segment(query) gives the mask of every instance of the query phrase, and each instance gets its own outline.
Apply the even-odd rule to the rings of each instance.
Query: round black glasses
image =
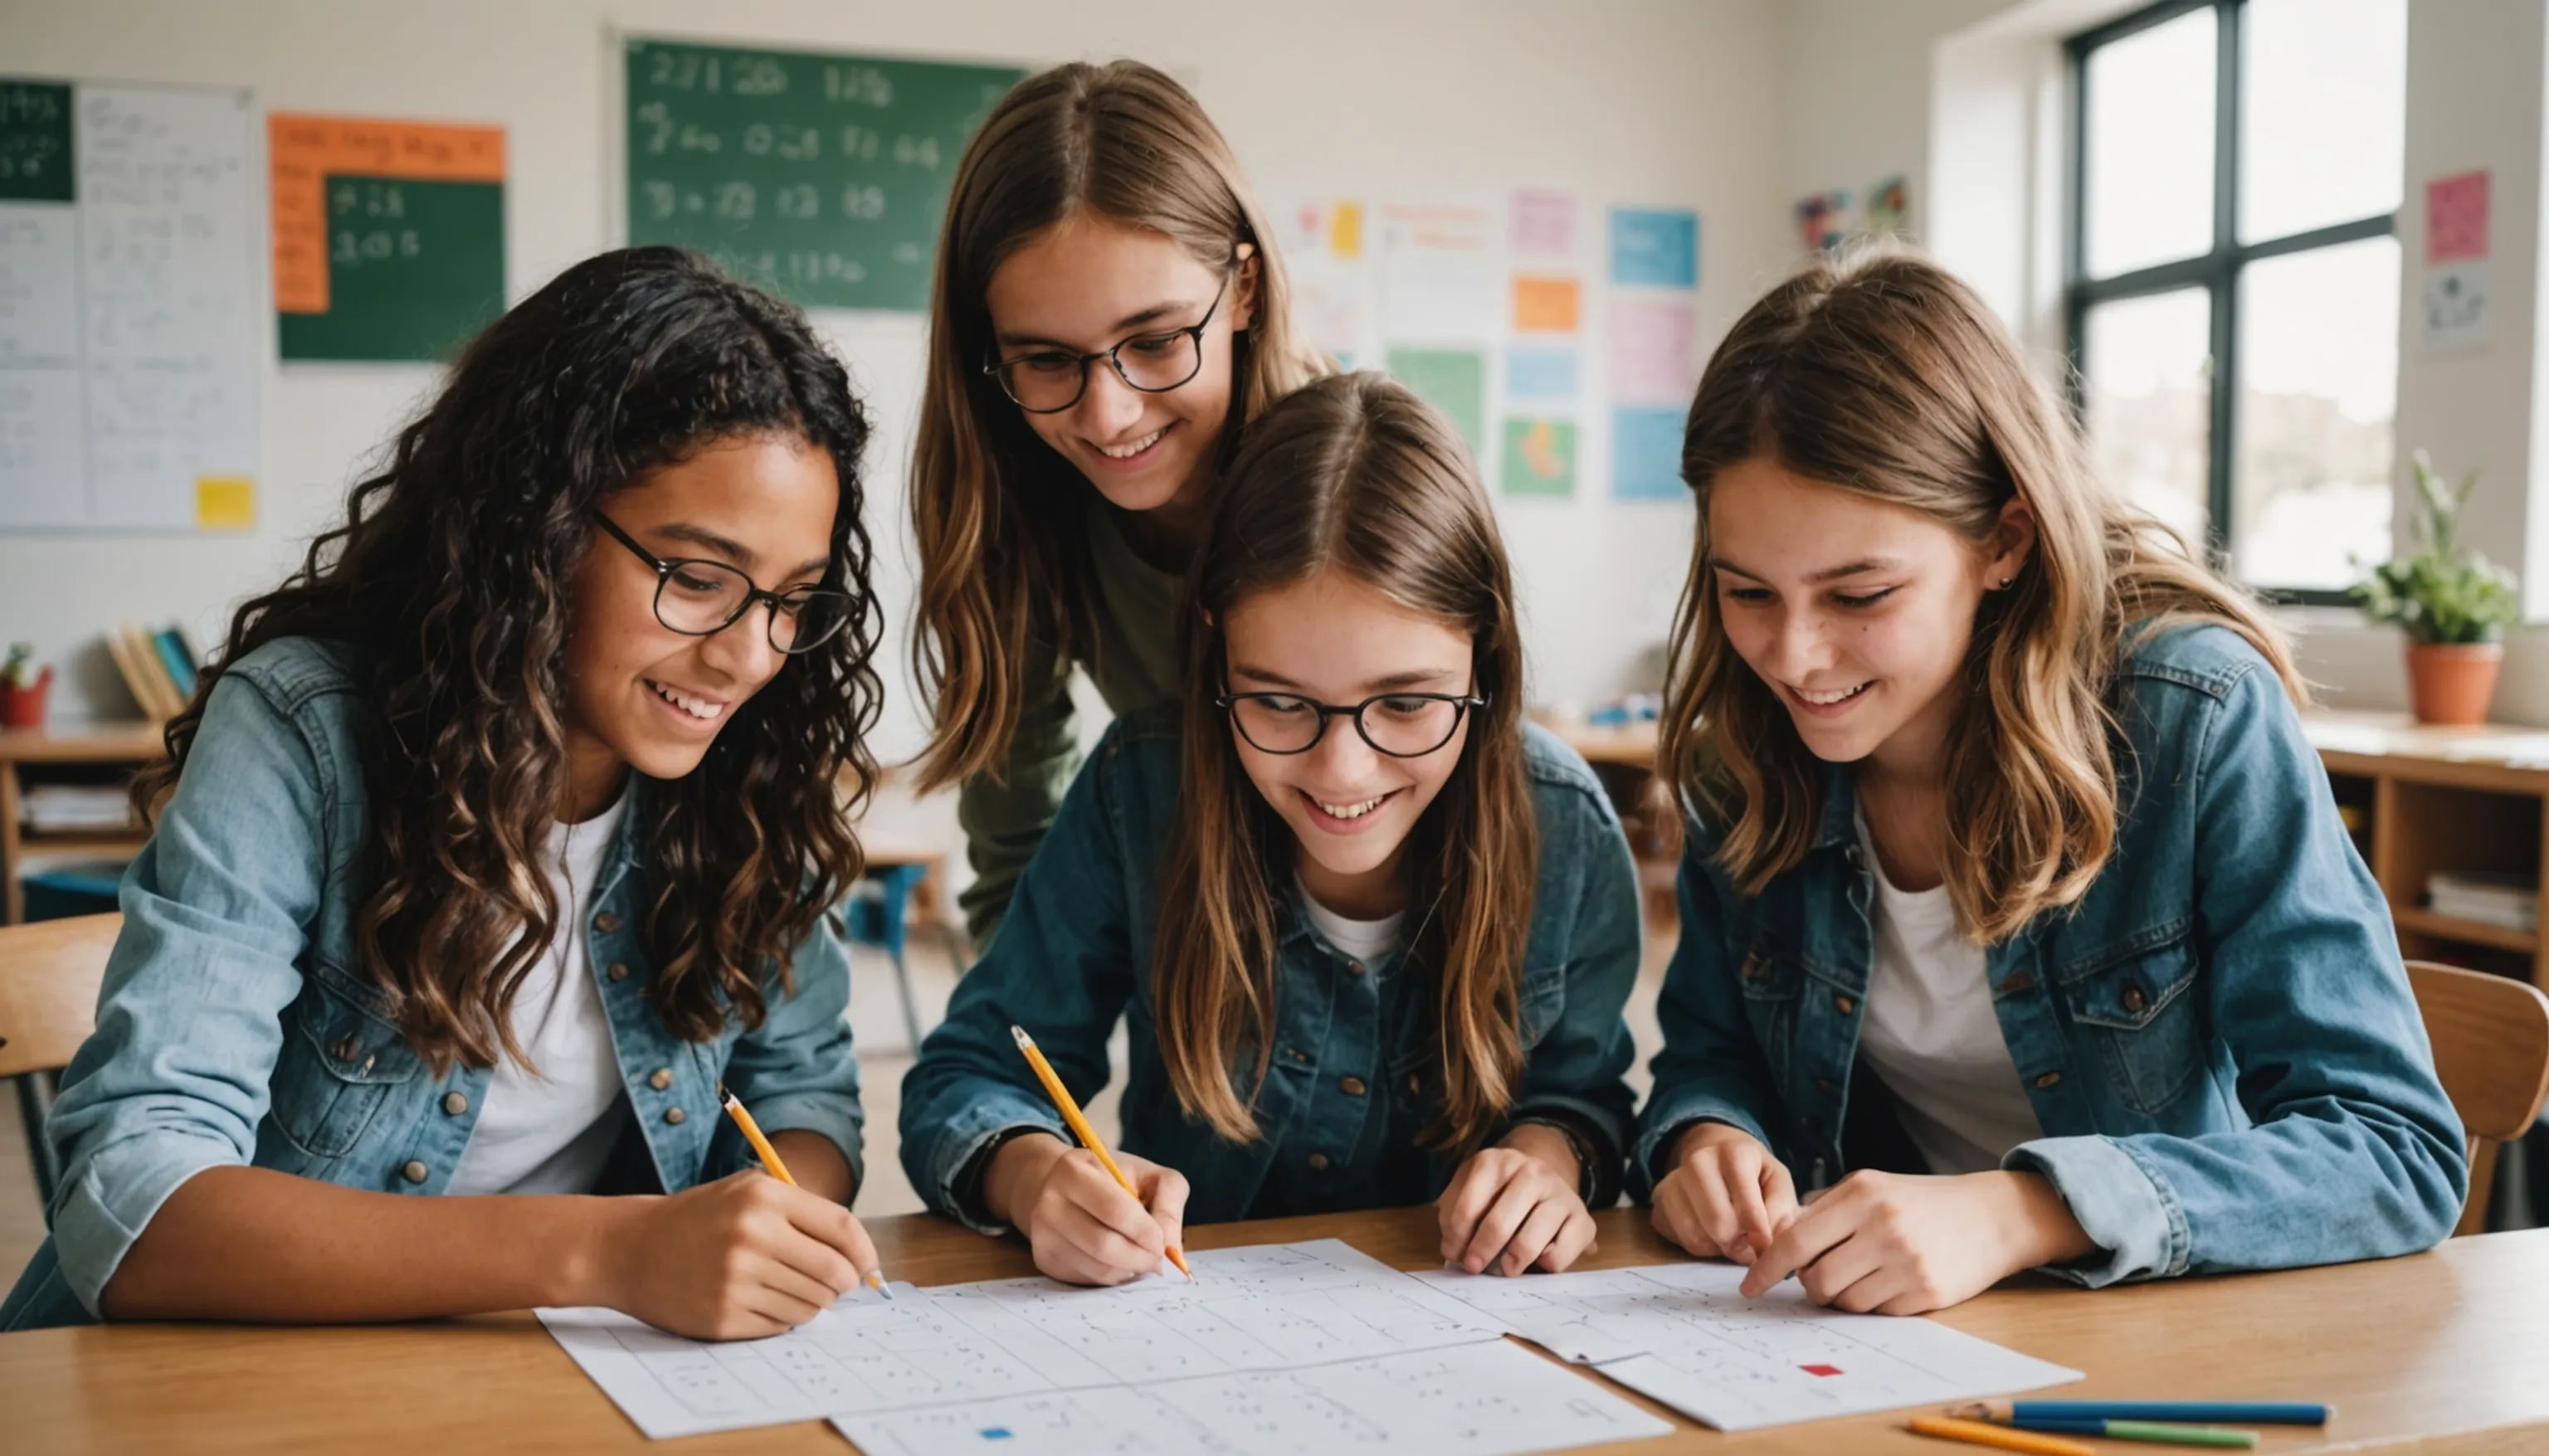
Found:
[[[1129,336],[1108,349],[1083,354],[1062,350],[1044,350],[987,364],[983,371],[996,379],[1007,398],[1028,413],[1058,413],[1075,406],[1086,393],[1089,364],[1103,358],[1129,388],[1141,393],[1166,393],[1189,383],[1202,369],[1202,337],[1226,294],[1232,274],[1225,272],[1222,284],[1201,319],[1187,327]]]
[[[1488,699],[1478,695],[1405,692],[1379,694],[1350,706],[1327,705],[1294,693],[1262,692],[1219,695],[1214,701],[1229,713],[1242,738],[1263,753],[1295,756],[1316,747],[1332,717],[1350,717],[1364,741],[1378,753],[1395,758],[1419,758],[1438,751],[1452,739],[1467,710],[1487,707]]]
[[[810,652],[839,633],[850,619],[852,602],[849,592],[807,586],[781,592],[762,591],[742,571],[726,563],[701,559],[659,559],[597,508],[593,513],[605,531],[652,569],[659,578],[653,607],[660,624],[679,634],[705,637],[721,632],[761,602],[771,606],[766,635],[773,649],[790,656]]]

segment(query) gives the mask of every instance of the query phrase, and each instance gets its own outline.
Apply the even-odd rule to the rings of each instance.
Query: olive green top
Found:
[[[1067,663],[1048,651],[1030,654],[1022,678],[1026,693],[1009,753],[1000,771],[971,776],[961,784],[958,810],[975,878],[959,899],[978,953],[989,946],[1021,872],[1038,848],[1080,764],[1070,678],[1075,667],[1088,672],[1103,701],[1118,715],[1177,697],[1180,690],[1175,606],[1182,580],[1137,555],[1110,508],[1093,490],[1086,493],[1086,528],[1096,594],[1092,619],[1095,641]]]

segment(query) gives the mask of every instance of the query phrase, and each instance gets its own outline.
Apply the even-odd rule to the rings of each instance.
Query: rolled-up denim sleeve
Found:
[[[2046,1175],[2103,1253],[2048,1273],[2091,1285],[2184,1273],[2277,1268],[2395,1255],[2430,1247],[2450,1232],[2468,1186],[2462,1127],[2440,1084],[2382,894],[2344,833],[2324,772],[2277,679],[2260,663],[2230,686],[2204,732],[2192,848],[2199,940],[2209,986],[2211,1024],[2235,1071],[2235,1094],[2249,1127],[2201,1137],[2055,1138],[2020,1144],[2003,1163]]]
[[[1564,823],[1543,825],[1544,865],[1555,856],[1579,881],[1569,914],[1563,1008],[1529,1053],[1521,1093],[1509,1115],[1515,1122],[1556,1115],[1594,1138],[1590,1207],[1605,1208],[1618,1200],[1635,1097],[1625,1078],[1635,1058],[1634,1042],[1622,1012],[1638,976],[1642,948],[1641,905],[1635,865],[1624,834],[1608,802],[1590,789],[1563,795]]]
[[[92,1315],[123,1259],[172,1192],[203,1169],[250,1162],[281,1046],[283,1013],[303,987],[297,963],[318,909],[327,850],[322,757],[294,722],[249,682],[233,674],[215,685],[175,793],[121,886],[122,927],[101,986],[95,1030],[69,1063],[47,1134],[65,1170],[49,1214],[63,1278]]]
[[[1777,1102],[1766,1059],[1755,1041],[1729,954],[1723,891],[1706,859],[1711,841],[1696,822],[1687,827],[1676,891],[1681,931],[1655,1008],[1663,1045],[1652,1062],[1652,1089],[1640,1116],[1628,1171],[1630,1194],[1641,1201],[1652,1197],[1654,1183],[1669,1169],[1657,1166],[1682,1129],[1696,1122],[1722,1122],[1746,1132],[1776,1152],[1778,1145],[1768,1134]]]
[[[792,993],[774,972],[765,984],[767,1015],[760,1026],[741,1035],[730,1051],[723,1076],[731,1091],[751,1108],[755,1122],[768,1133],[791,1130],[818,1133],[839,1147],[851,1171],[854,1191],[864,1187],[863,1122],[859,1072],[847,1016],[851,975],[845,951],[828,916],[821,917],[791,962]],[[746,1166],[747,1149],[732,1123],[721,1120],[708,1162],[709,1179]]]
[[[899,1120],[901,1160],[914,1188],[933,1211],[985,1233],[1004,1231],[980,1209],[967,1209],[958,1195],[971,1161],[1005,1131],[1023,1126],[1071,1138],[1010,1034],[1012,1024],[1027,1030],[1074,1097],[1085,1106],[1109,1080],[1107,1039],[1134,990],[1125,856],[1119,841],[1111,784],[1123,732],[1119,724],[1085,764],[1017,886],[1000,927],[978,963],[962,979],[941,1025],[931,1032],[903,1085]]]

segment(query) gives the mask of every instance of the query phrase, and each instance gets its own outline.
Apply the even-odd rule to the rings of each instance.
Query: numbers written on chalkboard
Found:
[[[674,90],[753,96],[783,95],[789,85],[786,69],[779,61],[767,57],[722,55],[683,49],[657,49],[652,53],[648,85]]]
[[[752,182],[730,181],[704,188],[683,188],[668,180],[650,179],[640,183],[639,193],[645,221],[664,221],[684,216],[712,218],[746,224],[757,216],[762,196]],[[795,221],[810,221],[824,217],[823,195],[814,184],[802,183],[775,188],[770,197],[772,211],[778,217]],[[851,184],[841,190],[837,216],[854,221],[872,222],[888,216],[888,200],[883,188],[874,184]]]
[[[331,268],[345,269],[418,258],[424,251],[421,233],[415,228],[399,226],[408,214],[404,191],[398,184],[374,181],[337,181],[330,185],[329,204],[330,222],[330,260]]]

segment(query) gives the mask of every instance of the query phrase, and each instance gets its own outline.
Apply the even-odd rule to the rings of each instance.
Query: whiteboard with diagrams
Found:
[[[264,314],[259,304],[253,108],[246,90],[0,80],[0,529],[216,529],[253,526]]]

